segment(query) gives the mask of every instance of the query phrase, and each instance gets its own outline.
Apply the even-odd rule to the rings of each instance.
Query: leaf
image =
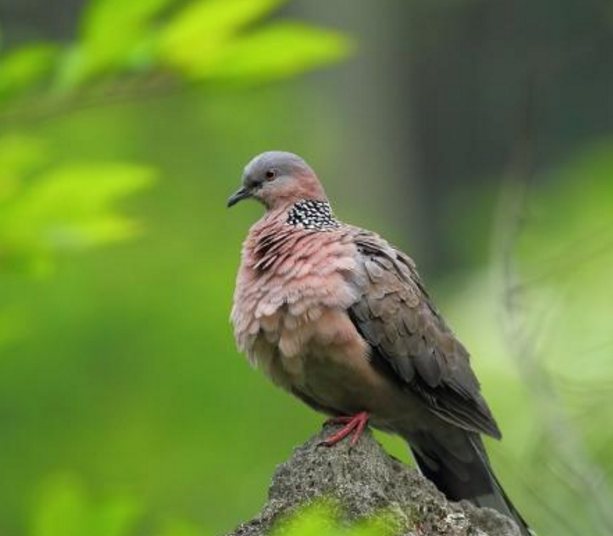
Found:
[[[369,519],[350,525],[343,521],[340,515],[342,507],[334,502],[324,500],[300,509],[276,524],[271,532],[272,536],[391,536],[398,533],[405,532],[399,520],[392,513],[383,511]]]
[[[71,477],[64,476],[53,478],[43,486],[34,515],[31,536],[83,536],[81,530],[85,523],[87,506],[83,490],[79,482]]]
[[[29,137],[15,135],[11,136],[6,136],[0,139],[0,206],[14,195],[18,189],[22,179],[46,162],[49,156],[46,144],[40,140]]]
[[[133,499],[118,497],[101,504],[93,504],[87,495],[80,480],[70,475],[57,475],[48,479],[42,487],[33,517],[33,523],[31,531],[31,536],[128,536],[141,513],[141,509]]]
[[[46,43],[40,43],[21,47],[0,58],[0,100],[6,99],[28,89],[44,79],[51,73],[55,66],[55,61],[58,56],[59,50],[57,46]]]
[[[160,58],[166,63],[179,67],[186,72],[192,71],[194,67],[204,65],[213,59],[232,37],[245,27],[261,18],[288,0],[201,0],[187,5],[167,26],[160,37],[159,52]]]
[[[309,27],[299,23],[285,22],[270,26],[233,41],[211,62],[194,71],[194,75],[200,78],[252,83],[287,77],[301,73],[314,67],[339,61],[350,53],[352,46],[350,40],[337,32]]]
[[[95,0],[90,2],[83,16],[81,24],[81,37],[79,45],[72,48],[63,68],[61,89],[72,89],[100,73],[104,71],[122,68],[129,64],[133,67],[144,66],[148,61],[143,53],[143,44],[150,41],[150,24],[151,20],[176,0]]]
[[[5,255],[20,258],[45,259],[55,252],[79,250],[132,237],[139,229],[136,223],[114,211],[113,206],[116,201],[147,186],[154,176],[150,168],[124,164],[67,164],[53,169],[28,186],[0,215],[0,239]]]

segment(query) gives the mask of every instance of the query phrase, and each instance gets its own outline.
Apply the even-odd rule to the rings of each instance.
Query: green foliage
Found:
[[[285,0],[198,0],[190,3],[178,13],[174,20],[162,33],[160,46],[163,57],[168,58],[172,62],[189,66],[207,63],[212,58],[243,29],[285,2]]]
[[[117,213],[114,209],[115,202],[146,187],[152,180],[154,173],[150,168],[119,163],[67,162],[49,168],[50,154],[49,147],[37,139],[15,137],[2,140],[0,148],[0,211],[0,243],[2,250],[3,267],[14,266],[43,268],[48,265],[55,253],[80,250],[130,238],[139,230],[134,221]]]
[[[4,55],[0,62],[0,102],[19,95],[21,92],[33,89],[52,72],[59,50],[56,46],[46,43],[38,43],[24,46]]]
[[[134,526],[140,516],[141,509],[134,500],[126,498],[117,498],[101,504],[94,503],[86,493],[80,481],[71,476],[62,475],[50,478],[42,487],[35,508],[30,536],[128,536],[133,533]]]
[[[398,533],[398,525],[390,514],[383,513],[370,519],[350,524],[343,520],[339,510],[339,506],[332,502],[323,501],[306,507],[295,513],[288,519],[282,520],[272,532],[272,536],[391,536]]]
[[[502,266],[495,287],[479,273],[463,293],[456,293],[451,318],[460,335],[475,356],[485,356],[476,360],[487,396],[489,389],[498,421],[504,423],[505,440],[502,446],[492,445],[494,465],[502,468],[503,481],[520,508],[536,527],[549,527],[552,533],[579,533],[602,534],[601,520],[606,516],[613,488],[605,476],[613,473],[613,459],[603,453],[610,451],[613,438],[610,429],[610,405],[604,401],[610,396],[612,383],[610,314],[613,291],[611,268],[613,261],[613,212],[610,207],[613,196],[613,140],[602,140],[571,156],[556,169],[536,178],[527,201],[527,209],[521,220],[516,241],[507,245],[504,254],[515,268],[511,274]],[[547,497],[548,508],[543,510],[525,497],[532,493]],[[519,475],[513,490],[513,480],[505,475]],[[565,518],[568,511],[573,511],[573,520]],[[522,449],[513,449],[510,445],[521,445]],[[585,501],[586,496],[599,498]]]
[[[230,81],[236,83],[254,83],[294,75],[327,62],[340,60],[346,56],[350,48],[348,41],[334,32],[312,28],[299,23],[283,22],[255,31],[240,39],[235,40],[225,47],[204,64],[196,62],[193,75],[199,78]],[[270,50],[275,50],[275,54],[270,54]]]
[[[526,322],[537,322],[534,316],[539,315],[548,350],[542,353],[549,356],[548,364],[557,377],[564,377],[569,381],[602,379],[602,371],[607,369],[608,356],[606,345],[610,340],[609,318],[610,298],[613,294],[613,281],[610,275],[610,267],[613,263],[613,212],[610,207],[613,196],[613,140],[604,140],[590,146],[568,160],[564,166],[544,178],[544,186],[535,190],[530,203],[531,217],[518,245],[518,254],[524,279],[523,288],[534,315]],[[604,344],[604,351],[591,350],[591,359],[578,359],[574,357]]]
[[[243,83],[264,82],[296,74],[346,57],[350,50],[349,39],[338,32],[289,23],[273,24],[251,28],[288,0],[195,0],[181,4],[175,0],[92,0],[83,11],[78,40],[65,46],[58,46],[46,43],[27,45],[0,56],[0,107],[34,92],[40,94],[47,90],[57,98],[84,94],[85,90],[98,94],[95,83],[107,82],[102,94],[138,90],[140,84],[151,91],[150,77],[155,74],[156,84],[154,91],[159,91],[178,82],[230,80]],[[123,83],[132,81],[128,90]]]
[[[155,16],[177,0],[135,0],[128,2],[120,0],[93,0],[87,7],[84,13],[81,28],[81,38],[80,43],[83,55],[89,62],[89,75],[103,70],[121,68],[128,65],[139,67],[139,62],[134,61],[143,42],[147,42],[151,23]]]
[[[246,28],[284,2],[280,0],[202,0],[187,5],[166,28],[161,37],[159,50],[161,59],[188,77],[199,80],[228,80],[245,83],[262,82],[296,74],[315,67],[340,60],[348,54],[350,48],[348,39],[333,31],[323,30],[300,24],[287,22],[270,24],[258,29],[245,32]]]
[[[70,106],[71,94],[77,103],[85,84],[97,95],[115,92],[118,81],[127,75],[135,77],[137,90],[140,76],[155,70],[161,75],[162,86],[174,82],[175,75],[191,80],[246,82],[263,82],[292,75],[343,58],[350,50],[347,39],[334,32],[292,23],[281,23],[250,29],[256,23],[282,5],[285,0],[199,0],[178,5],[175,0],[93,0],[84,8],[78,40],[64,47],[45,43],[28,44],[0,55],[0,106],[9,107],[14,99],[21,104],[16,116],[52,110],[57,103]],[[8,137],[1,140],[0,153],[0,242],[3,265],[45,265],[55,251],[86,248],[132,237],[137,229],[132,221],[120,216],[111,209],[114,201],[146,186],[153,174],[151,169],[119,163],[97,162],[67,162],[57,165],[40,142]]]

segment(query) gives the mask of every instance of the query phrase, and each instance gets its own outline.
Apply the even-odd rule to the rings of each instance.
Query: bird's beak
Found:
[[[248,189],[246,187],[242,187],[228,199],[227,203],[227,207],[230,208],[238,203],[243,200],[252,197],[252,192]]]

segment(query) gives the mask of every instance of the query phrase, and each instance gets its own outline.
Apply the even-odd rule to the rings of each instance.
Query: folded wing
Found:
[[[363,337],[370,344],[372,364],[385,368],[405,388],[418,395],[432,412],[449,423],[470,431],[484,433],[497,438],[501,437],[499,429],[480,391],[480,385],[470,366],[469,354],[447,326],[432,304],[411,259],[376,235],[364,230],[356,234],[355,242],[367,276],[360,299],[349,311],[349,315]]]

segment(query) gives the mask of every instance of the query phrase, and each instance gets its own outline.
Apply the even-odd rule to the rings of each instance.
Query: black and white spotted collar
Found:
[[[340,222],[335,218],[329,203],[327,201],[313,200],[301,200],[294,204],[289,211],[288,215],[287,224],[294,226],[301,226],[305,229],[309,230],[324,231],[329,231],[337,229],[341,226]]]

